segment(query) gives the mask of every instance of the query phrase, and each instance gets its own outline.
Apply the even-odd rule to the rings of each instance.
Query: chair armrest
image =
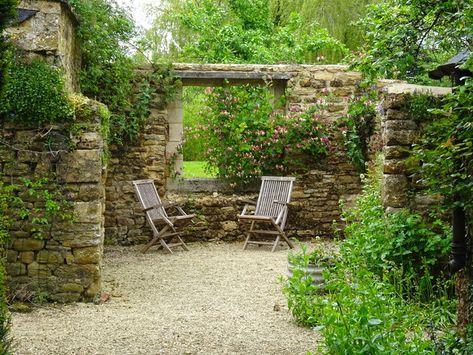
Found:
[[[287,205],[288,203],[286,201],[274,200],[273,199],[273,203],[284,205]]]
[[[252,200],[242,199],[241,200],[237,200],[237,202],[242,203],[249,205],[256,205],[256,201]]]
[[[152,209],[165,208],[177,206],[177,203],[176,203],[164,202],[166,203],[158,204],[154,205],[142,210],[145,212],[152,210]]]

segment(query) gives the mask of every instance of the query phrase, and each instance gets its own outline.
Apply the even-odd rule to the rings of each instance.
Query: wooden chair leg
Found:
[[[142,248],[141,253],[145,253],[149,248],[160,241],[162,246],[166,249],[170,251],[170,250],[166,244],[165,242],[163,246],[162,239],[163,236],[169,228],[169,226],[165,226],[147,245],[146,244],[144,248]]]
[[[293,249],[295,246],[293,242],[288,238],[287,237],[285,233],[277,224],[273,222],[273,224],[277,229],[280,234],[286,242],[291,249]],[[279,236],[278,237],[279,239]]]
[[[249,231],[247,233],[247,237],[244,244],[243,249],[244,250],[246,250],[248,243],[249,240],[251,236],[252,231],[254,227],[255,222],[253,221],[252,220],[251,225]]]
[[[180,242],[182,247],[185,251],[189,251],[188,247],[187,246],[184,242],[180,237],[179,235],[177,236],[176,236],[179,241]]]
[[[160,239],[160,242],[164,249],[168,251],[171,254],[173,254],[172,250],[169,247],[163,239]]]
[[[277,236],[272,248],[271,252],[274,252],[279,243],[280,239],[280,235]]]

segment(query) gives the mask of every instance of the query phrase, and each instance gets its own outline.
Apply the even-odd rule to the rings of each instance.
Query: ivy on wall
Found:
[[[23,123],[39,126],[49,123],[69,120],[74,114],[73,108],[67,97],[65,89],[63,76],[60,71],[41,60],[34,60],[30,62],[18,58],[13,61],[8,70],[9,79],[0,95],[0,112],[5,118],[14,122]]]

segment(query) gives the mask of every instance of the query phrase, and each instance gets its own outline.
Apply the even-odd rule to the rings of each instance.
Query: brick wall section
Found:
[[[50,234],[40,239],[36,238],[31,226],[19,221],[12,226],[11,239],[6,253],[9,290],[16,297],[27,299],[38,292],[45,292],[50,300],[64,302],[94,299],[101,291],[101,264],[103,251],[105,194],[104,181],[105,170],[102,161],[104,143],[100,132],[100,120],[97,111],[100,104],[88,101],[92,116],[85,122],[78,122],[81,128],[77,133],[69,135],[69,127],[54,126],[40,130],[8,124],[3,124],[0,128],[1,141],[0,150],[0,170],[4,177],[6,183],[18,183],[20,177],[35,179],[52,174],[56,174],[58,184],[64,188],[64,198],[71,203],[73,221],[54,223]],[[41,207],[36,199],[25,194],[21,196],[30,206]],[[51,149],[68,151],[53,155],[46,153]]]
[[[189,238],[196,240],[209,240],[218,239],[231,240],[243,238],[242,230],[236,225],[236,216],[241,210],[241,206],[236,200],[248,196],[233,192],[204,192],[182,193],[180,197],[175,191],[166,191],[167,182],[166,141],[168,137],[168,126],[166,112],[154,108],[144,133],[137,142],[129,144],[122,150],[115,149],[110,164],[107,183],[106,242],[125,245],[146,242],[152,234],[145,223],[144,216],[133,192],[131,180],[153,177],[161,195],[168,193],[172,199],[191,200],[189,207],[196,212],[202,220],[196,225]],[[289,235],[302,238],[320,235],[331,235],[333,221],[340,222],[340,200],[350,201],[361,189],[359,174],[347,160],[344,149],[337,142],[334,149],[326,159],[307,162],[307,172],[297,178],[287,228]],[[299,65],[267,65],[175,64],[174,70],[194,72],[266,72],[269,78],[272,73],[285,73],[291,76],[287,83],[287,109],[305,110],[312,105],[321,97],[327,98],[329,104],[324,114],[332,130],[335,142],[340,141],[340,133],[333,123],[346,112],[348,97],[358,94],[357,85],[361,78],[361,73],[349,71],[346,66],[336,65],[319,66]]]

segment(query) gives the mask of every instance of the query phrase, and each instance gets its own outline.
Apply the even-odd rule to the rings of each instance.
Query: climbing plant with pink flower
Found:
[[[284,114],[274,109],[272,105],[273,100],[267,87],[244,86],[217,88],[207,91],[206,109],[202,112],[202,125],[190,132],[192,136],[198,137],[204,142],[206,150],[205,154],[209,167],[217,168],[219,177],[235,185],[247,183],[264,174],[289,174],[289,167],[297,166],[297,157],[306,156],[313,157],[327,154],[329,141],[328,132],[322,118],[320,105],[316,105],[307,111],[293,109]]]

